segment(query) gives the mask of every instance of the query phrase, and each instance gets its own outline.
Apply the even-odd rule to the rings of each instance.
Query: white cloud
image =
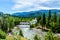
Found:
[[[58,2],[59,2],[57,5],[57,7],[59,3],[60,5],[60,1],[58,0],[54,1],[56,0],[14,0],[12,1],[16,4],[13,5],[12,10],[21,11],[21,12],[24,11],[32,11],[36,10],[47,9],[47,10],[52,9],[60,9],[60,7],[57,8],[55,5],[56,4],[52,4],[57,1]],[[47,6],[46,7],[46,5],[47,5]]]

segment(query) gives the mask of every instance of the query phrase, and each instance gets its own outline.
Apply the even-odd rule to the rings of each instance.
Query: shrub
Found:
[[[51,31],[48,31],[47,35],[45,36],[45,40],[55,40],[55,37]]]
[[[39,36],[37,35],[35,35],[34,40],[41,40]]]
[[[0,37],[1,39],[5,39],[6,37],[6,33],[4,32],[0,29]]]

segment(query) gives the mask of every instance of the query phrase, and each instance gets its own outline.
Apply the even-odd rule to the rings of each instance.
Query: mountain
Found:
[[[49,10],[37,10],[39,11],[35,11],[27,12],[18,12],[11,14],[14,16],[25,17],[38,17],[42,15],[44,12],[47,16],[49,11]],[[52,15],[53,14],[54,14],[55,11],[59,16],[60,14],[60,10],[52,9],[53,10],[50,10]]]
[[[37,13],[36,11],[31,11],[33,12],[21,12],[23,13],[18,12],[11,15],[15,16],[24,17],[36,17],[41,15],[41,13]]]
[[[1,12],[0,11],[0,15],[3,15],[5,13]]]

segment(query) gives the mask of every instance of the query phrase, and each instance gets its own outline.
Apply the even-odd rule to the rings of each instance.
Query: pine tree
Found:
[[[43,12],[42,18],[41,22],[42,20],[42,27],[45,26],[46,22],[45,12],[44,14]]]
[[[59,27],[60,25],[60,16],[59,18]]]
[[[23,36],[23,34],[22,30],[20,30],[19,35],[22,36]]]
[[[49,22],[51,18],[51,11],[49,9],[48,20]]]
[[[54,19],[53,17],[54,22],[57,22],[57,13],[55,11],[54,15]]]
[[[37,20],[36,27],[39,23],[40,25],[41,16],[39,16],[38,18],[37,16]]]
[[[39,23],[41,18],[41,16],[37,17],[37,23]]]
[[[48,19],[47,23],[48,29],[50,26],[50,24],[49,24],[51,20],[51,11],[49,9]]]

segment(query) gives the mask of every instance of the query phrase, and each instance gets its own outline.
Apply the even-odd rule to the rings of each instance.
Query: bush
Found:
[[[37,35],[35,35],[34,40],[41,40],[41,38]]]
[[[1,39],[5,39],[6,37],[6,33],[4,32],[0,29],[0,37]]]
[[[31,24],[30,28],[34,28],[36,26],[32,25]]]
[[[45,37],[45,40],[55,40],[55,37],[51,31],[49,31]]]

